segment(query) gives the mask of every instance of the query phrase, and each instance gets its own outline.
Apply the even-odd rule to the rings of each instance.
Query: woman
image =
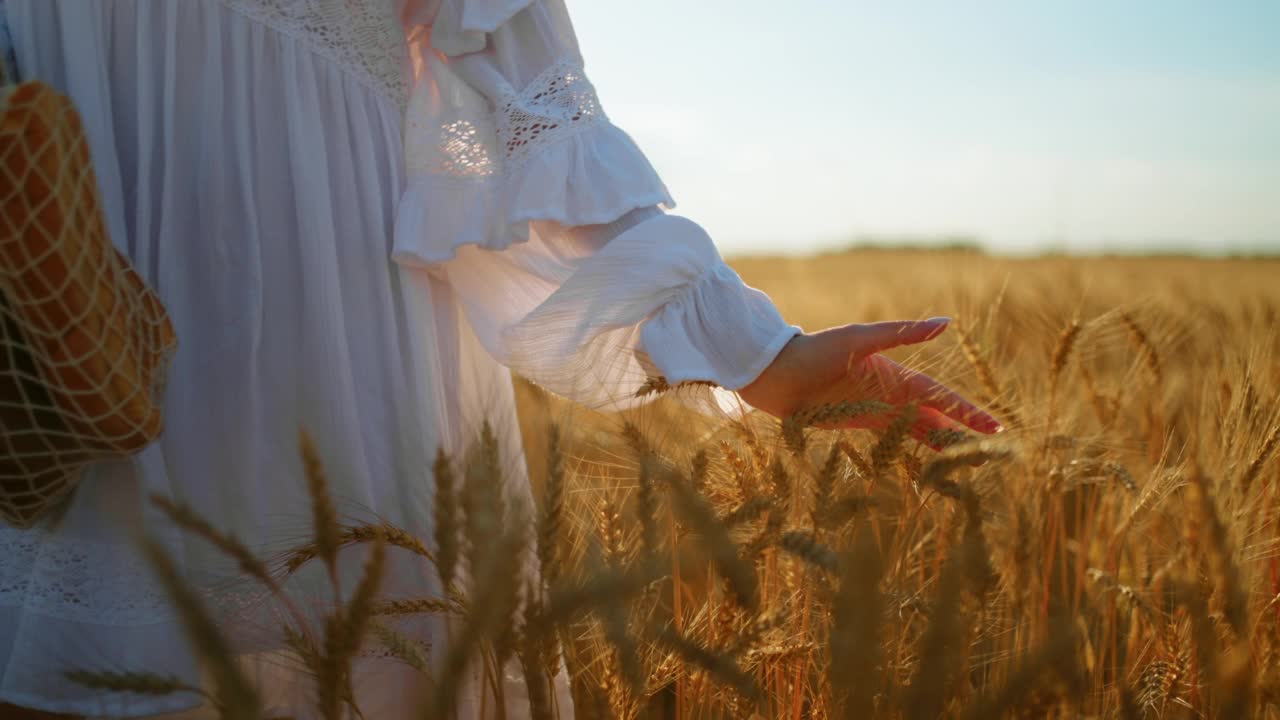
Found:
[[[430,538],[431,460],[438,448],[459,452],[482,417],[496,422],[503,448],[519,449],[509,367],[559,393],[596,407],[623,408],[646,377],[711,381],[755,407],[781,416],[808,402],[870,394],[895,403],[922,401],[916,437],[960,425],[991,433],[997,422],[927,378],[898,367],[876,352],[936,336],[946,321],[847,326],[809,335],[784,322],[765,294],[743,285],[696,224],[660,210],[675,203],[629,136],[609,123],[588,80],[561,0],[0,0],[22,78],[40,78],[71,96],[86,123],[112,238],[164,298],[181,339],[165,398],[166,431],[161,441],[130,461],[103,464],[85,477],[65,514],[31,531],[0,528],[0,701],[57,714],[134,716],[182,710],[198,702],[191,694],[154,697],[89,690],[65,679],[65,668],[160,671],[198,682],[176,619],[134,547],[138,527],[165,543],[193,579],[211,588],[235,572],[216,551],[173,530],[143,500],[155,492],[195,507],[212,522],[263,550],[306,531],[306,499],[295,442],[299,425],[314,436],[343,507],[366,509]],[[229,633],[248,657],[265,657],[279,645],[251,590],[212,591]],[[355,687],[368,717],[395,718],[413,682],[375,657],[361,660]],[[280,713],[304,717],[309,678],[265,661],[259,678]],[[430,594],[437,581],[409,562],[390,571],[387,593]],[[293,590],[324,600],[322,578],[303,578]],[[507,474],[523,482],[523,459],[510,451]]]

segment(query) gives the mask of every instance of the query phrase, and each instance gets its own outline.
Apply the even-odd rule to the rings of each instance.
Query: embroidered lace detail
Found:
[[[439,153],[439,164],[433,171],[464,178],[480,178],[490,176],[496,172],[497,165],[494,161],[494,154],[490,152],[486,139],[493,137],[496,131],[493,122],[457,120],[441,126],[438,139]],[[414,149],[410,147],[405,151],[412,155]],[[409,160],[410,166],[413,167],[413,161]]]
[[[594,88],[585,75],[581,66],[574,62],[562,61],[552,65],[541,73],[523,90],[504,99],[502,110],[498,115],[498,131],[508,164],[518,165],[541,148],[607,119],[601,107]]]
[[[349,73],[403,107],[407,96],[407,85],[402,72],[402,64],[406,51],[404,35],[395,12],[395,0],[221,0],[224,4],[248,17],[290,37],[309,44],[317,53],[336,63]]]
[[[167,595],[136,548],[129,543],[74,540],[57,537],[42,529],[0,528],[0,607],[18,607],[47,616],[95,625],[136,626],[178,622]],[[212,583],[196,588],[215,617],[226,620],[247,617],[270,597],[265,589],[242,583]]]
[[[172,614],[165,596],[154,580],[144,562],[132,548],[121,548],[118,543],[74,542],[54,537],[45,531],[0,528],[0,552],[6,560],[0,564],[0,606],[21,607],[50,616],[100,625],[135,626],[172,621]]]
[[[456,118],[431,128],[422,126],[420,118],[430,115],[425,108],[410,108],[406,148],[409,170],[464,179],[483,179],[517,167],[547,147],[608,120],[600,104],[595,90],[577,61],[563,60],[552,64],[520,91],[510,90],[499,97],[493,112],[483,117]]]

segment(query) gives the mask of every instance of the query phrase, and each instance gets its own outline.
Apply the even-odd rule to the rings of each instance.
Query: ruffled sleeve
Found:
[[[672,386],[694,381],[685,396],[710,409],[729,410],[739,405],[729,392],[751,383],[800,329],[785,322],[767,295],[746,285],[724,261],[703,229],[687,219],[648,209],[631,212],[611,224],[567,229],[552,223],[535,223],[529,241],[499,254],[474,247],[460,248],[456,258],[439,266],[459,297],[480,343],[500,362],[554,392],[596,408],[621,409],[647,400],[641,390],[658,380]]]
[[[499,250],[529,239],[529,221],[550,220],[565,226],[606,223],[637,207],[675,205],[659,176],[630,137],[610,122],[586,73],[563,2],[516,0],[427,0],[411,4],[405,12],[412,78],[405,123],[407,187],[399,205],[394,256],[402,264],[430,264],[453,258],[457,248],[468,244]]]
[[[720,256],[712,240],[695,222],[662,212],[674,204],[660,178],[629,136],[609,121],[588,79],[562,0],[419,0],[409,19],[414,76],[405,134],[409,183],[398,213],[394,256],[402,265],[444,275],[459,298],[479,342],[502,364],[553,391],[593,407],[617,409],[645,401],[644,388],[693,382],[685,398],[706,409],[731,410],[741,406],[731,392],[751,383],[800,329],[785,322],[765,293],[745,285]]]

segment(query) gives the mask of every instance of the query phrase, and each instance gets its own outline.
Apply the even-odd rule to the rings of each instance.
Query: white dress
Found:
[[[180,338],[165,397],[166,430],[160,441],[133,459],[93,467],[63,514],[30,531],[0,527],[0,701],[61,713],[130,716],[182,710],[199,702],[195,696],[150,697],[87,690],[63,679],[64,669],[162,672],[199,680],[175,616],[134,548],[139,529],[165,543],[225,617],[224,628],[259,674],[274,711],[304,718],[310,678],[266,659],[279,645],[269,609],[214,549],[169,527],[144,500],[151,492],[173,497],[268,554],[308,535],[308,504],[296,443],[300,425],[316,438],[342,511],[353,517],[379,516],[431,538],[432,458],[439,447],[459,453],[484,418],[498,427],[513,498],[529,495],[508,367],[557,392],[597,407],[624,407],[647,375],[712,381],[731,391],[750,382],[795,333],[763,294],[743,285],[696,224],[657,209],[674,205],[664,185],[628,136],[609,122],[587,77],[561,0],[0,0],[21,76],[44,80],[72,96],[85,121],[112,237],[165,299]],[[406,713],[415,682],[390,661],[371,656],[361,659],[355,688],[368,718],[394,718]],[[436,591],[438,582],[420,562],[396,556],[385,592],[418,596]],[[290,587],[303,598],[327,599],[321,577],[303,574]],[[353,575],[362,559],[353,553],[344,568]],[[429,622],[420,632],[443,640]]]

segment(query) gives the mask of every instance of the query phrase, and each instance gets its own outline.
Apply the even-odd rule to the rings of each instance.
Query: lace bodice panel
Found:
[[[608,121],[592,85],[583,72],[580,62],[568,57],[553,63],[520,90],[503,83],[491,91],[493,110],[489,111],[487,104],[460,104],[451,112],[442,113],[427,107],[436,93],[416,93],[407,117],[406,158],[410,172],[424,172],[451,179],[479,179],[511,171],[545,148],[573,135]]]
[[[403,108],[409,88],[402,71],[406,50],[405,36],[397,13],[397,0],[220,0],[227,6],[289,37],[309,44],[316,53],[336,63],[349,73]]]
[[[541,148],[607,120],[575,52],[565,52],[523,87],[506,85],[485,88],[488,102],[477,102],[444,116],[425,107],[414,109],[409,102],[410,88],[404,70],[408,54],[405,32],[400,20],[401,0],[219,0],[230,8],[291,38],[308,44],[313,51],[332,61],[403,108],[408,106],[410,131],[406,135],[409,168],[461,179],[492,176],[520,163]],[[439,102],[438,93],[424,93],[419,102]],[[418,20],[431,19],[434,14],[426,11]]]

